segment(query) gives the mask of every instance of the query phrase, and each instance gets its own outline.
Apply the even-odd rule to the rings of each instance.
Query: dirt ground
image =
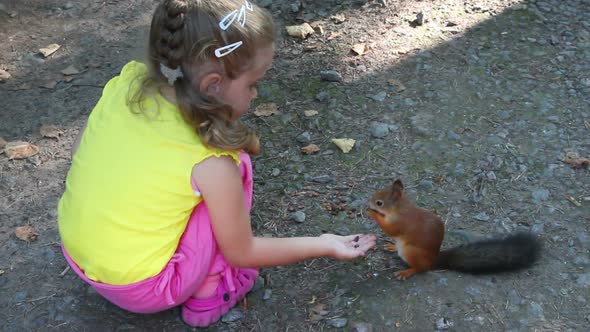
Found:
[[[258,104],[276,103],[281,113],[269,117],[247,116],[247,122],[259,131],[265,150],[255,158],[255,199],[252,220],[256,234],[283,236],[373,232],[379,235],[379,248],[351,264],[320,258],[285,267],[262,269],[258,287],[248,296],[248,308],[239,307],[207,331],[310,331],[333,330],[372,331],[583,331],[590,323],[590,182],[588,170],[562,162],[568,151],[590,159],[590,0],[552,0],[523,2],[514,0],[390,0],[386,1],[340,0],[309,1],[261,0],[272,12],[281,28],[275,65],[261,86]],[[10,160],[6,154],[0,155],[0,331],[193,331],[181,322],[178,309],[146,316],[124,312],[100,297],[67,268],[60,252],[55,208],[63,190],[73,140],[100,95],[102,86],[130,60],[142,57],[149,19],[156,0],[14,1],[0,0],[0,68],[12,76],[0,85],[0,137],[7,141],[27,141],[40,147],[40,154],[23,160]],[[398,257],[381,249],[386,238],[364,214],[365,201],[372,192],[400,177],[414,200],[442,216],[450,233],[444,245],[453,245],[477,236],[528,230],[537,233],[545,244],[541,261],[528,271],[490,276],[473,276],[444,271],[424,273],[403,282],[393,279],[393,272],[404,266]],[[310,22],[317,30],[305,40],[288,37],[283,26]],[[39,237],[29,243],[14,236],[16,227],[30,225]],[[346,155],[330,141],[334,138],[355,138],[355,147]],[[41,136],[40,126],[52,124],[64,133],[55,138]],[[322,70],[336,70],[343,77],[339,83],[321,80]],[[44,58],[38,50],[56,42],[61,48]],[[300,148],[312,143],[320,147],[318,154],[304,155]],[[421,11],[424,22],[415,19]]]

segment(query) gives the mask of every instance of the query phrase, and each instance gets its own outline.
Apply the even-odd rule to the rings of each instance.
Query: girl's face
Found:
[[[257,83],[265,74],[272,64],[274,53],[274,46],[269,46],[258,50],[253,64],[250,69],[243,73],[234,80],[227,79],[222,82],[219,97],[220,100],[233,108],[233,114],[234,120],[238,118],[248,110],[252,101],[257,97]]]

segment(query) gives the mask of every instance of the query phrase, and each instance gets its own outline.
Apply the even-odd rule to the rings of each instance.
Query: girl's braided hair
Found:
[[[149,40],[149,59],[150,75],[146,78],[134,99],[140,105],[147,91],[152,91],[168,84],[168,80],[162,73],[161,66],[182,71],[181,77],[173,82],[179,107],[185,121],[195,129],[206,146],[228,150],[244,150],[250,153],[257,153],[259,149],[259,141],[254,132],[238,120],[231,120],[232,108],[195,90],[190,79],[190,68],[209,61],[218,61],[228,78],[234,79],[249,68],[258,49],[274,44],[275,38],[275,28],[272,18],[268,12],[252,4],[247,3],[253,10],[247,12],[247,21],[245,25],[234,24],[227,30],[220,29],[219,23],[227,14],[239,9],[247,1],[243,0],[165,0],[156,8],[151,24]],[[215,57],[215,50],[242,40],[242,45],[221,58]]]

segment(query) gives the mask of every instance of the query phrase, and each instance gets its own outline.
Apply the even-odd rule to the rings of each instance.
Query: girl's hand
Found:
[[[376,242],[376,236],[371,234],[359,234],[347,236],[340,236],[333,234],[322,234],[320,237],[330,249],[330,256],[339,260],[351,260],[360,256],[364,256],[368,250],[375,246]]]

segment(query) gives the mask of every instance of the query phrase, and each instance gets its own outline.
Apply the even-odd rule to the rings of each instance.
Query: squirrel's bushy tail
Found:
[[[444,269],[474,274],[480,274],[513,271],[529,267],[538,260],[541,249],[541,243],[535,236],[529,233],[516,233],[503,238],[488,239],[474,242],[461,246],[441,251],[435,264],[434,269]]]

